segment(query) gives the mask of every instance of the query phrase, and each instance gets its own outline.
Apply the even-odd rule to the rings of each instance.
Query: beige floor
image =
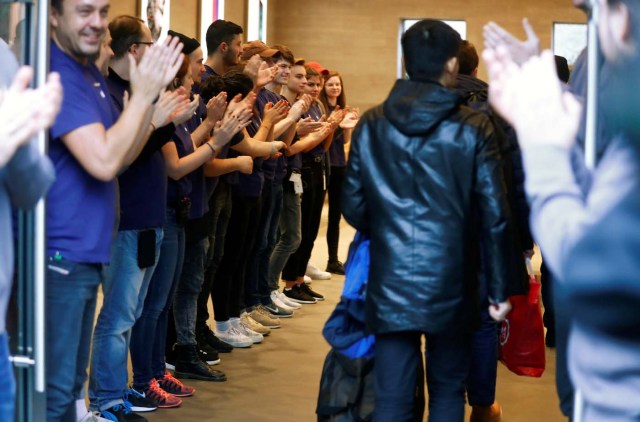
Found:
[[[210,421],[239,422],[249,421],[280,422],[300,422],[316,420],[315,409],[319,382],[323,361],[329,348],[321,334],[322,327],[339,298],[344,277],[334,276],[331,281],[314,281],[312,287],[326,296],[326,301],[313,305],[307,305],[292,318],[282,320],[282,328],[275,330],[265,339],[264,343],[245,350],[236,349],[230,354],[222,354],[222,363],[217,367],[228,375],[228,381],[223,383],[212,383],[197,381],[189,382],[198,389],[195,396],[185,399],[181,408],[161,410],[145,414],[151,422],[188,421]],[[547,349],[547,370],[540,380],[515,376],[500,365],[499,370],[497,398],[504,408],[503,422],[559,422],[564,420],[558,409],[554,385],[555,353]],[[325,216],[311,262],[322,268],[326,262]],[[354,231],[344,224],[341,234],[341,255],[345,256]]]

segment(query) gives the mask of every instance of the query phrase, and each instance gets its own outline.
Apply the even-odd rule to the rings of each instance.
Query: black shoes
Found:
[[[205,329],[197,332],[196,336],[199,344],[205,343],[214,349],[219,353],[229,353],[233,350],[233,346],[221,340],[217,337],[207,325]]]
[[[175,374],[176,378],[184,378],[218,382],[226,381],[226,375],[222,372],[209,368],[205,363],[201,361],[198,353],[198,349],[197,345],[180,345],[176,344],[174,347],[175,353]]]
[[[310,296],[301,289],[298,284],[290,289],[284,288],[283,292],[286,297],[292,301],[303,304],[315,304],[316,300]]]
[[[345,273],[344,267],[343,263],[337,260],[333,261],[334,260],[329,260],[325,271],[335,274],[340,275],[344,275]]]
[[[132,411],[130,407],[126,404],[117,404],[108,409],[104,410],[100,412],[101,417],[111,421],[122,422],[147,422],[146,418]]]
[[[213,349],[208,343],[204,342],[202,343],[198,343],[198,352],[200,359],[208,365],[215,365],[219,364],[221,360],[219,357],[217,350]]]
[[[303,292],[307,294],[309,296],[313,298],[317,301],[325,301],[324,296],[316,292],[309,287],[306,283],[303,283],[299,285],[299,289]]]

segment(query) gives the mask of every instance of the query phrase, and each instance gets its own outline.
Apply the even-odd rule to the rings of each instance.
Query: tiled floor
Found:
[[[312,287],[326,296],[326,301],[313,305],[307,305],[292,318],[282,321],[282,328],[275,330],[265,339],[264,343],[245,350],[235,350],[230,354],[222,354],[222,363],[217,367],[228,375],[228,381],[223,383],[191,382],[197,389],[195,396],[185,399],[181,408],[155,411],[144,415],[152,422],[185,421],[236,421],[293,422],[314,421],[319,380],[324,359],[329,349],[321,334],[322,327],[338,300],[344,278],[335,276],[330,281],[314,281]],[[554,384],[555,353],[547,348],[547,370],[540,380],[515,376],[500,365],[498,378],[497,399],[504,408],[503,422],[559,422],[565,420],[559,412]],[[327,255],[324,237],[326,220],[325,216],[311,262],[323,269]],[[341,236],[341,255],[345,256],[354,231],[344,224]]]

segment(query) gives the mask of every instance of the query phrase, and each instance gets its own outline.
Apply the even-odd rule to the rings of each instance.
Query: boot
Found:
[[[472,406],[472,410],[470,418],[470,422],[499,422],[501,419],[502,409],[500,405],[495,401],[492,405],[488,406]]]
[[[178,378],[185,378],[219,382],[226,381],[226,376],[223,372],[211,369],[203,362],[199,358],[197,345],[180,345],[176,344],[174,347],[175,353],[175,376]]]

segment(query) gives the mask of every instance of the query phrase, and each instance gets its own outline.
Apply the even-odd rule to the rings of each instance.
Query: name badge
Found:
[[[303,192],[303,187],[301,175],[300,173],[292,173],[290,179],[289,179],[292,183],[293,181],[295,195],[296,194],[302,194]]]

